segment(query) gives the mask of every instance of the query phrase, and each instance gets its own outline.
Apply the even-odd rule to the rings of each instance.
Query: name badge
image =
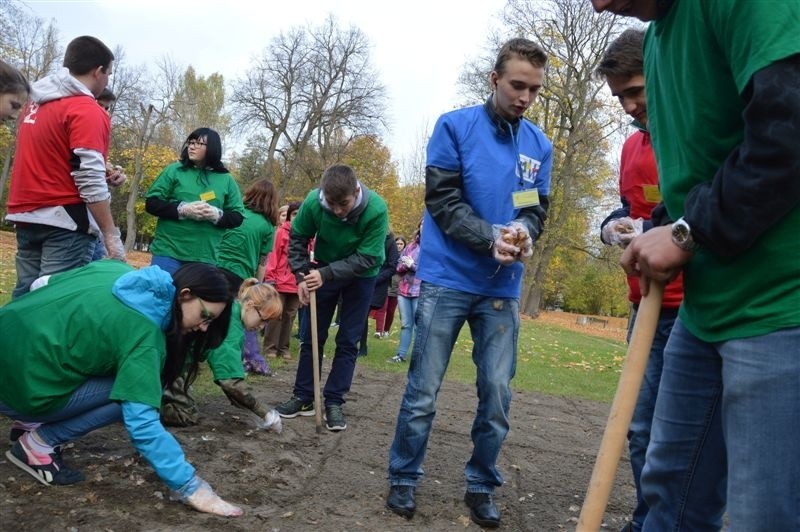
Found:
[[[532,189],[528,189],[514,192],[512,195],[512,200],[514,208],[522,208],[539,205],[540,201],[539,202],[538,189],[533,187]]]
[[[659,203],[662,198],[658,185],[645,184],[643,187],[643,192],[645,200],[650,203]]]
[[[214,191],[213,190],[200,194],[200,199],[207,202],[216,199],[216,196]]]

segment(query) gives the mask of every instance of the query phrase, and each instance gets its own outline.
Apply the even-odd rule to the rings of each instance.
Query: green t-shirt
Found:
[[[218,381],[227,379],[246,378],[242,362],[242,351],[245,340],[245,332],[241,317],[241,303],[236,299],[232,305],[230,322],[226,337],[221,345],[207,353],[206,359],[212,371],[214,380]]]
[[[800,3],[775,0],[678,0],[664,18],[652,24],[648,31],[645,46],[645,71],[648,106],[648,123],[656,156],[663,199],[671,217],[675,220],[684,214],[684,202],[690,190],[698,184],[711,181],[725,160],[742,143],[744,131],[742,93],[754,73],[774,62],[800,52]],[[686,266],[684,279],[685,295],[679,316],[693,334],[707,342],[762,335],[779,329],[800,326],[800,208],[795,208],[773,227],[766,231],[748,251],[733,259],[723,259],[701,248]]]
[[[258,269],[260,256],[267,256],[272,249],[274,241],[275,227],[261,214],[244,207],[244,220],[240,226],[225,231],[219,247],[217,267],[218,266],[234,273],[243,279],[254,277]]]
[[[147,197],[156,197],[169,202],[192,202],[202,200],[224,211],[234,211],[244,214],[244,209],[239,188],[233,177],[228,173],[203,172],[196,168],[183,169],[180,162],[170,164],[164,169],[147,192]],[[191,261],[202,262],[216,265],[218,248],[225,229],[216,226],[210,222],[187,219],[179,220],[159,218],[150,251],[155,255],[167,256],[182,261]]]
[[[158,326],[144,315],[124,304],[112,294],[112,284],[123,275],[134,268],[118,261],[105,260],[53,276],[49,284],[11,302],[0,309],[0,400],[21,413],[40,416],[63,408],[72,393],[90,377],[116,376],[110,396],[113,400],[138,402],[159,408],[161,401],[161,375],[166,353],[165,337]]]
[[[377,194],[370,191],[365,208],[355,223],[343,221],[324,209],[319,202],[319,189],[314,189],[307,196],[292,223],[291,233],[306,238],[316,237],[314,243],[314,258],[328,264],[344,259],[356,252],[376,258],[374,266],[359,276],[363,278],[375,277],[386,258],[384,244],[388,228],[388,211],[385,201]]]

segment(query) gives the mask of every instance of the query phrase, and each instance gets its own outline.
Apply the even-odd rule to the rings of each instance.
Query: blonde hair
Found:
[[[242,304],[251,301],[254,307],[264,315],[269,316],[271,320],[279,317],[283,309],[280,297],[276,289],[271,284],[261,283],[255,278],[249,278],[244,280],[239,290],[238,299]]]

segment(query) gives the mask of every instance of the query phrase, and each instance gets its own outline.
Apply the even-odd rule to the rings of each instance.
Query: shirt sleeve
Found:
[[[177,490],[187,484],[195,476],[195,468],[185,460],[185,456],[179,444],[172,434],[165,430],[159,419],[159,411],[151,406],[135,402],[123,401],[122,406],[123,422],[135,449],[148,461],[162,481],[172,490]]]

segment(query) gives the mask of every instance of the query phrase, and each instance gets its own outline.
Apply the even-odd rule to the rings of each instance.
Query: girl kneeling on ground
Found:
[[[46,285],[0,308],[0,413],[20,421],[41,425],[20,435],[6,455],[9,460],[45,485],[68,485],[85,479],[81,472],[67,468],[57,448],[92,431],[122,420],[136,450],[148,461],[158,475],[183,502],[200,511],[228,516],[241,516],[242,510],[220,499],[186,460],[180,445],[158,420],[162,388],[173,381],[187,365],[195,367],[202,353],[221,344],[230,320],[231,296],[223,273],[208,264],[190,263],[179,268],[172,277],[156,266],[137,270],[122,262],[104,260],[50,277]]]

